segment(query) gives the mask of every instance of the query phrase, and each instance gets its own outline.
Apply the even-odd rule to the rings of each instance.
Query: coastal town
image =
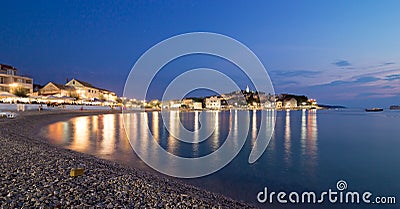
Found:
[[[52,1],[1,1],[0,74],[0,209],[32,208],[49,209],[271,209],[307,209],[320,208],[339,209],[370,208],[399,209],[400,173],[399,161],[400,133],[400,30],[398,26],[400,1],[295,1],[159,1],[100,1],[96,0]]]
[[[243,90],[233,92],[224,94],[198,98],[187,98],[163,101],[157,100],[139,100],[134,98],[118,97],[115,92],[102,88],[93,85],[89,82],[74,78],[70,79],[67,78],[64,84],[57,83],[50,81],[44,85],[35,84],[33,78],[19,74],[18,69],[10,65],[0,64],[0,104],[8,104],[10,109],[15,108],[25,110],[27,105],[31,105],[33,109],[57,108],[88,109],[105,107],[108,108],[121,108],[129,110],[133,110],[144,109],[148,111],[169,110],[195,111],[208,110],[228,110],[232,109],[253,110],[275,109],[281,110],[315,109],[320,108],[315,99],[311,99],[304,95],[300,96],[296,95],[286,94],[273,95],[262,92],[252,91],[248,86]]]

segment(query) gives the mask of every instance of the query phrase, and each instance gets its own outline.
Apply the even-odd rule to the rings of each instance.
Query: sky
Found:
[[[19,69],[20,74],[32,76],[35,83],[43,85],[50,81],[63,84],[67,78],[75,78],[89,82],[96,86],[115,91],[118,95],[122,95],[125,81],[134,64],[147,50],[161,41],[176,35],[192,32],[210,32],[222,34],[236,39],[251,49],[264,65],[271,79],[277,93],[304,94],[324,104],[337,104],[353,107],[387,106],[400,103],[400,11],[400,1],[352,1],[342,0],[332,1],[316,0],[288,1],[143,1],[15,1],[0,1],[0,26],[0,63],[12,65]],[[196,55],[177,59],[163,68],[152,88],[152,97],[159,97],[173,77],[189,69],[201,67],[216,68],[223,72],[237,76],[235,66],[227,61],[206,56]],[[245,79],[235,79],[243,90],[249,81]]]

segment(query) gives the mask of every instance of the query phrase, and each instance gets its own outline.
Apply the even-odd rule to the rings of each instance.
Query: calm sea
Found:
[[[258,204],[257,194],[267,187],[269,192],[294,192],[313,191],[317,194],[330,189],[337,192],[337,182],[344,179],[348,188],[342,191],[372,192],[372,197],[396,197],[396,202],[400,202],[400,131],[400,111],[389,111],[370,113],[359,110],[313,110],[311,111],[287,111],[269,112],[263,116],[260,111],[244,112],[250,116],[247,123],[235,123],[235,115],[240,114],[236,111],[206,112],[169,112],[168,126],[174,126],[181,123],[188,130],[195,130],[206,123],[212,117],[218,124],[213,133],[203,143],[189,144],[176,140],[168,130],[163,124],[160,112],[130,113],[126,126],[131,136],[138,134],[137,140],[145,146],[149,156],[154,154],[154,148],[147,143],[148,138],[143,134],[147,124],[158,143],[168,152],[185,157],[198,157],[212,153],[224,143],[230,131],[234,131],[244,125],[250,126],[245,144],[235,159],[222,169],[215,173],[201,178],[182,180],[187,183],[234,198],[254,203],[266,208],[400,208],[400,204],[383,205],[373,204],[368,206],[352,203],[330,204],[327,200],[322,204],[317,205],[303,204],[279,204],[275,198],[273,203]],[[79,117],[66,121],[54,123],[43,129],[42,133],[53,143],[77,151],[120,162],[126,165],[149,171],[153,170],[136,156],[131,147],[124,130],[124,116],[120,114],[106,114],[104,115]],[[253,164],[248,163],[249,155],[260,127],[261,117],[276,117],[275,128],[270,142],[264,154]]]

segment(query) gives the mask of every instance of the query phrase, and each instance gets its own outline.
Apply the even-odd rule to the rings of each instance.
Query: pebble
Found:
[[[74,116],[96,114],[96,112],[48,112],[23,112],[15,120],[0,120],[1,125],[0,132],[0,178],[0,208],[255,208],[255,206],[197,188],[162,176],[131,168],[127,168],[117,163],[104,160],[88,155],[57,147],[48,143],[40,134],[40,128],[52,122],[69,119]],[[73,178],[69,176],[70,169],[78,164],[85,164],[85,175]]]

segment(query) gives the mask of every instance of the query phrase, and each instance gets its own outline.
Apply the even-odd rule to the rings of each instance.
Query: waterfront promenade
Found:
[[[96,208],[250,208],[253,206],[185,184],[177,180],[132,168],[128,168],[114,162],[99,159],[93,156],[76,152],[51,145],[39,134],[41,127],[53,122],[65,120],[78,116],[108,113],[117,113],[117,111],[70,111],[49,111],[43,112],[31,111],[19,113],[16,119],[10,119],[0,118],[0,208],[20,208],[24,207],[43,208],[86,208],[92,206]],[[79,165],[85,165],[85,175],[76,177],[69,177],[70,169]]]

